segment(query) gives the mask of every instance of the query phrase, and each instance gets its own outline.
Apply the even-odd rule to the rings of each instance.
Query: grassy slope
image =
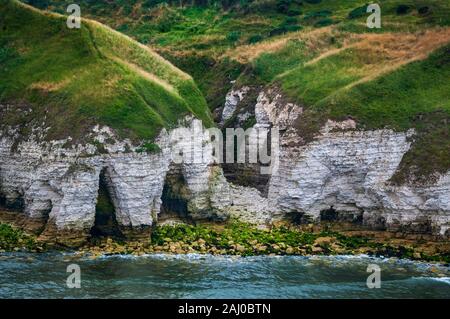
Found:
[[[353,19],[349,19],[349,13],[367,3],[365,0],[351,0],[339,1],[329,0],[313,1],[281,0],[266,0],[226,1],[235,5],[223,9],[220,5],[203,7],[194,6],[188,1],[171,1],[176,5],[166,6],[163,0],[131,0],[127,1],[81,0],[80,4],[84,15],[93,17],[133,37],[139,41],[150,45],[175,64],[193,76],[206,98],[211,109],[220,106],[226,92],[230,87],[229,81],[236,78],[237,74],[245,69],[244,62],[224,58],[223,53],[231,51],[253,51],[253,46],[245,46],[252,42],[275,41],[284,37],[283,33],[299,29],[312,30],[331,23],[340,31],[361,33],[372,32],[405,31],[409,32],[437,25],[444,26],[450,25],[450,4],[443,0],[386,0],[381,2],[383,27],[381,30],[368,30],[364,24],[367,14],[363,13]],[[270,75],[277,72],[277,64],[283,64],[287,68],[295,65],[297,57],[305,54],[299,50],[285,50],[285,55],[267,56],[266,63],[255,63],[260,69],[264,69]],[[35,5],[45,7],[62,13],[71,0],[27,0]],[[408,5],[412,9],[406,14],[400,15],[396,12],[399,5]],[[429,7],[428,14],[418,14],[418,8]],[[282,2],[289,4],[286,10],[279,10]],[[263,80],[268,78],[263,70]],[[208,1],[212,3],[219,1]]]
[[[175,124],[182,114],[193,113],[204,121],[207,125],[211,124],[210,115],[203,97],[191,78],[145,47],[118,33],[93,21],[83,20],[81,29],[67,29],[65,17],[38,11],[14,1],[2,1],[0,5],[0,27],[2,31],[0,38],[0,66],[2,77],[0,84],[0,99],[5,102],[16,103],[21,100],[31,103],[33,111],[24,117],[23,112],[14,112],[5,114],[2,120],[3,124],[24,124],[47,119],[46,125],[51,127],[48,137],[53,138],[70,136],[76,139],[82,138],[85,131],[92,124],[99,123],[111,126],[124,136],[139,140],[152,140],[160,129]]]

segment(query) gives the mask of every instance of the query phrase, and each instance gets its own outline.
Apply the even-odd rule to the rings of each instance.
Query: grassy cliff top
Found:
[[[14,0],[1,0],[0,5],[0,86],[0,102],[4,105],[14,105],[13,109],[4,107],[0,125],[20,125],[23,135],[27,135],[34,124],[48,128],[47,137],[53,139],[71,136],[75,140],[82,140],[85,132],[93,125],[98,124],[107,125],[116,130],[121,137],[129,137],[136,141],[152,140],[163,127],[171,127],[186,114],[194,114],[208,125],[212,123],[209,111],[202,95],[191,78],[145,46],[99,23],[83,18],[80,29],[69,29],[66,24],[66,17],[54,13],[44,12]]]
[[[366,11],[367,5],[372,1],[362,0],[201,0],[134,0],[120,1],[98,0],[79,0],[83,16],[92,17],[122,32],[151,47],[193,77],[205,96],[211,109],[222,106],[225,95],[231,87],[230,80],[234,80],[250,65],[258,70],[258,79],[266,83],[271,81],[273,76],[300,65],[328,47],[341,45],[344,40],[352,38],[356,34],[390,33],[401,34],[411,34],[434,28],[450,26],[450,2],[446,0],[384,0],[380,2],[382,18],[382,29],[368,29],[365,23],[369,15]],[[23,0],[35,6],[63,13],[72,0]],[[317,34],[328,30],[329,34],[314,42]]]

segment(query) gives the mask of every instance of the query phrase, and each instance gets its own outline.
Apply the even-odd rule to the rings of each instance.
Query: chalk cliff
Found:
[[[114,214],[120,233],[128,238],[147,237],[154,223],[175,218],[191,220],[222,220],[236,218],[256,224],[267,225],[278,220],[291,219],[306,223],[328,220],[347,221],[372,228],[404,232],[425,233],[448,238],[450,234],[450,172],[438,174],[428,183],[393,183],[391,179],[397,171],[416,134],[413,129],[403,131],[387,129],[364,130],[351,118],[340,122],[328,120],[312,135],[306,135],[298,126],[307,110],[287,99],[281,91],[269,85],[264,88],[236,85],[226,96],[220,125],[230,127],[273,128],[280,132],[279,149],[272,149],[271,174],[260,174],[264,164],[220,165],[213,161],[211,143],[200,120],[208,127],[213,125],[210,111],[203,96],[190,76],[176,68],[148,48],[96,22],[83,19],[82,29],[68,31],[64,17],[39,11],[16,1],[1,2],[0,37],[4,54],[0,66],[2,72],[0,102],[0,213],[47,239],[66,244],[78,244],[88,239],[95,224],[100,186],[104,185],[114,208]],[[179,130],[185,128],[200,131],[200,139],[185,139]],[[202,160],[177,161],[183,148],[193,148],[192,157]],[[438,69],[447,62],[446,51],[432,61]],[[72,61],[83,61],[74,74]],[[58,61],[57,68],[50,68],[47,61]],[[30,37],[30,29],[43,31]],[[78,44],[70,47],[63,39]],[[29,25],[19,22],[27,20],[35,23]]]
[[[404,155],[409,149],[414,131],[396,132],[389,130],[359,131],[352,120],[341,122],[328,121],[313,141],[304,143],[292,125],[302,113],[302,107],[284,101],[273,92],[265,90],[259,94],[255,108],[256,126],[273,126],[280,130],[279,160],[272,173],[267,178],[266,192],[262,192],[256,187],[238,185],[225,179],[221,167],[213,162],[208,135],[203,134],[202,146],[192,155],[203,159],[196,163],[189,162],[175,163],[175,151],[191,140],[180,139],[163,129],[155,142],[161,150],[152,153],[142,152],[128,140],[120,140],[111,128],[95,126],[90,134],[93,144],[75,145],[68,149],[62,146],[68,141],[38,142],[38,129],[30,140],[17,142],[18,135],[12,130],[0,139],[0,192],[3,206],[23,210],[15,214],[22,219],[24,225],[37,231],[42,237],[64,243],[80,243],[89,238],[94,223],[100,176],[102,171],[115,209],[116,219],[122,233],[129,238],[148,236],[152,225],[171,208],[171,198],[163,194],[165,187],[170,187],[178,193],[177,197],[185,204],[182,212],[172,207],[176,214],[191,220],[223,220],[232,217],[253,223],[266,225],[278,220],[297,218],[306,223],[330,220],[353,222],[370,228],[406,232],[432,234],[448,238],[450,225],[450,177],[448,173],[429,185],[394,185],[390,180]],[[187,129],[196,126],[204,133],[200,121],[190,117],[182,121]],[[103,153],[98,152],[97,143],[103,144]]]

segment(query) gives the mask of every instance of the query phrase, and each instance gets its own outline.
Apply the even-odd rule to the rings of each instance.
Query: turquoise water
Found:
[[[372,258],[367,256],[279,257],[248,257],[189,255],[153,255],[137,257],[129,256],[107,256],[92,260],[86,257],[78,257],[73,254],[51,253],[40,254],[18,253],[0,253],[0,298],[414,298],[450,298],[450,267],[446,265],[438,265],[393,259]],[[366,269],[369,264],[378,264],[381,269],[381,289],[369,289],[366,285],[367,274]],[[76,263],[81,268],[81,289],[69,289],[65,281],[70,274],[66,272],[67,266]]]

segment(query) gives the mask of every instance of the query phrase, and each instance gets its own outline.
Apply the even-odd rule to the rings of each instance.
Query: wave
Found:
[[[450,285],[450,277],[413,277],[413,279],[422,280],[429,280],[441,282],[445,283],[449,285]]]

